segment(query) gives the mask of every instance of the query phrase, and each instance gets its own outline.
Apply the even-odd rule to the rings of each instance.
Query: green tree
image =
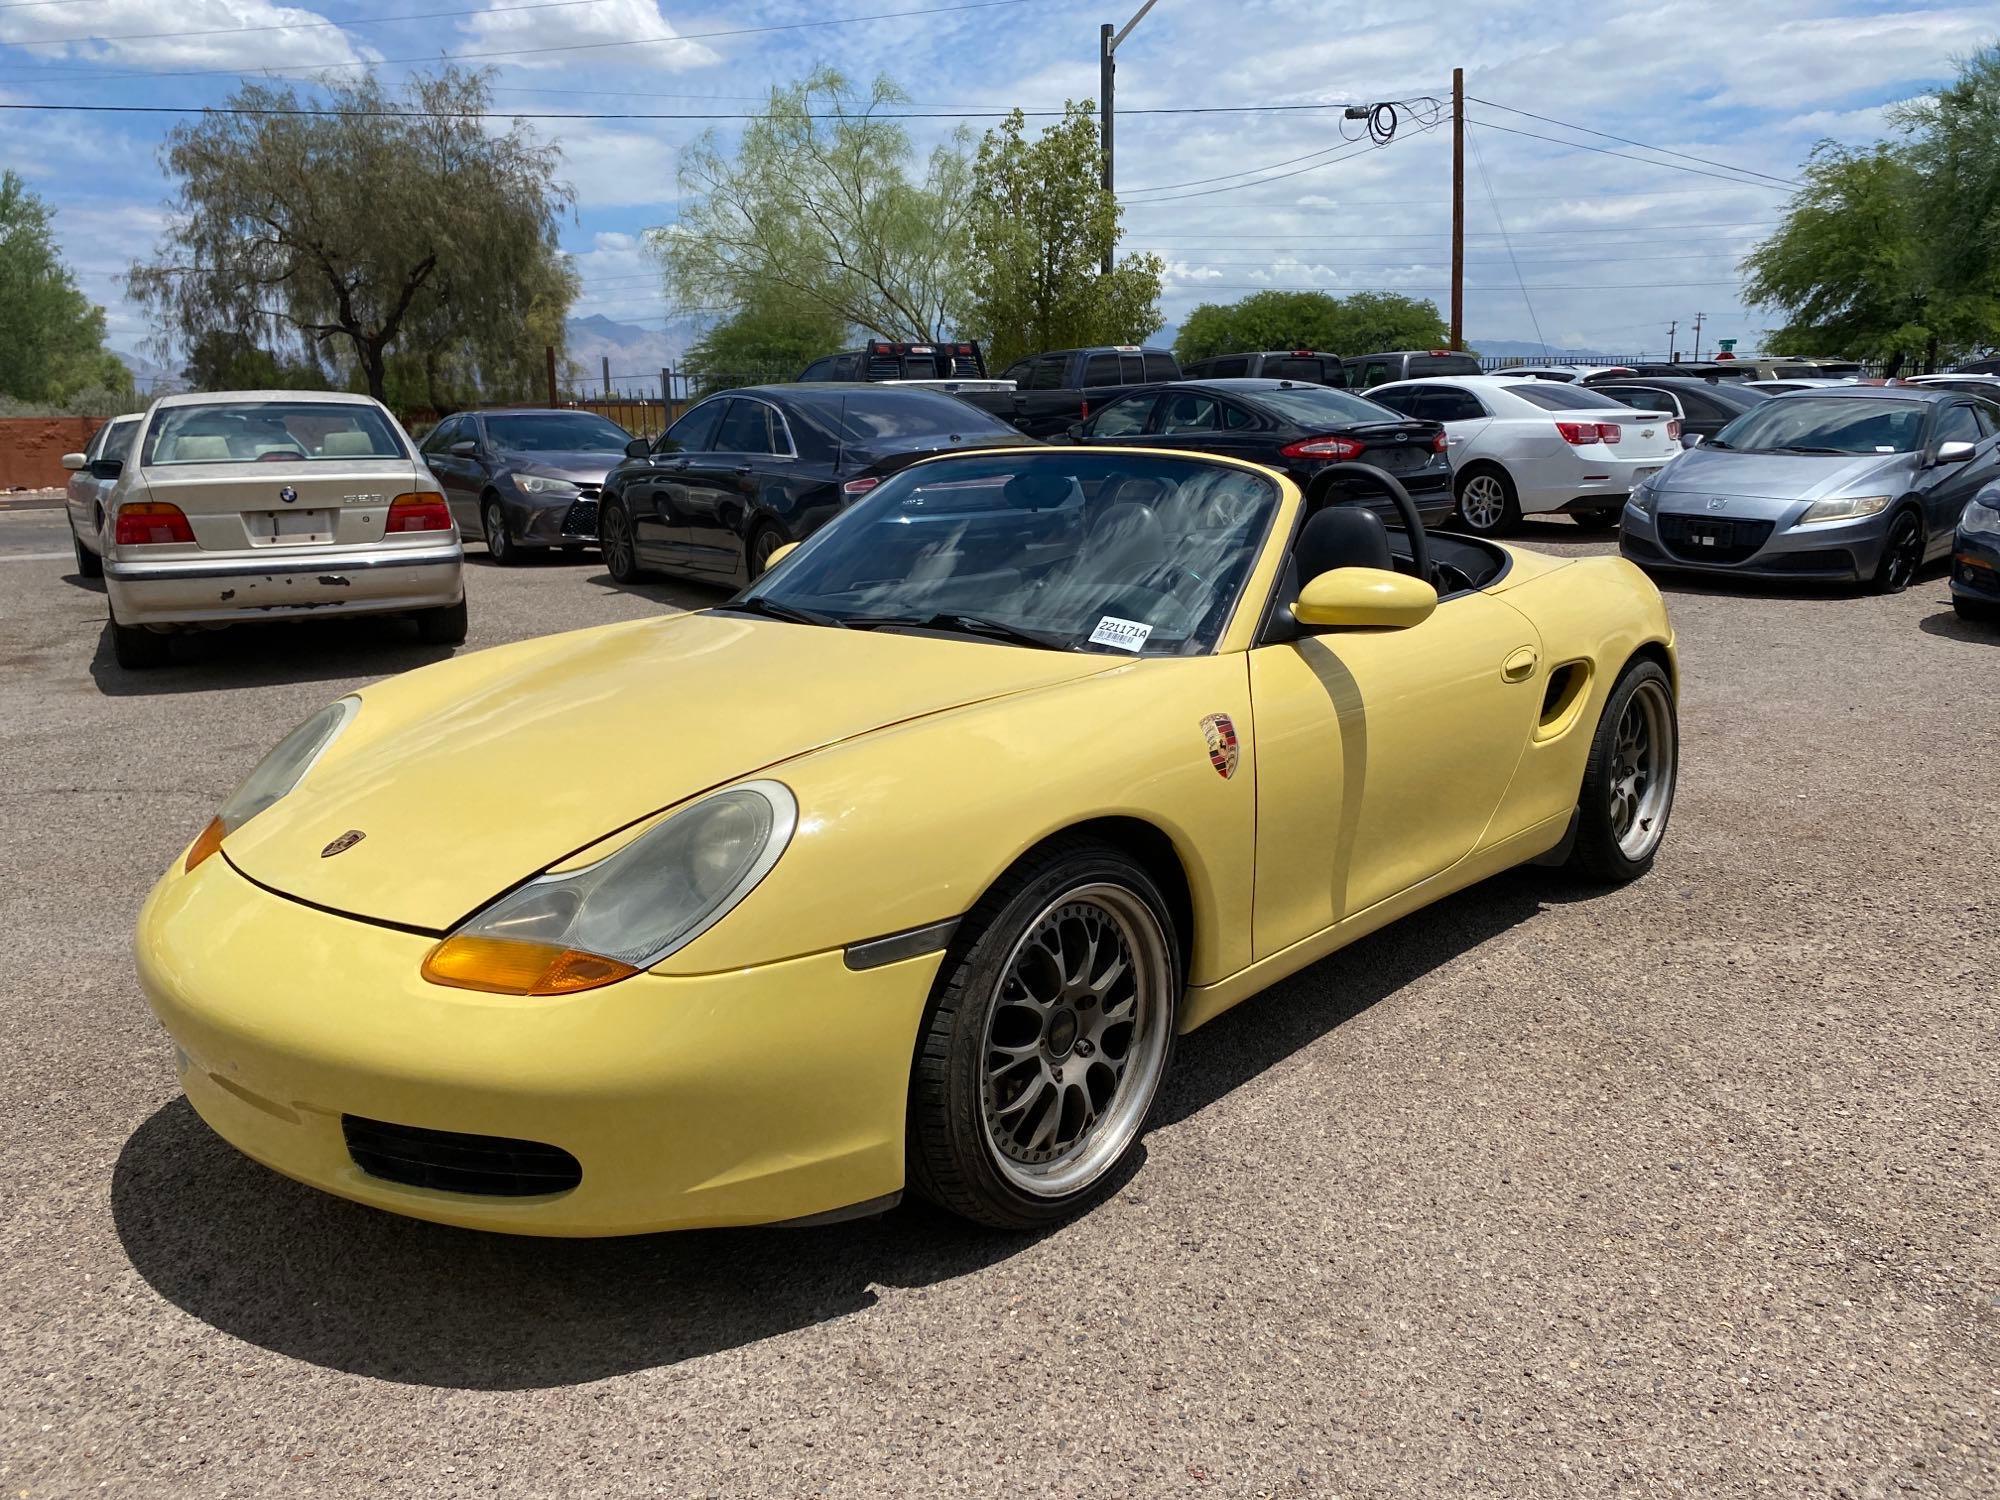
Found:
[[[53,212],[11,169],[0,173],[0,393],[23,401],[63,403],[83,390],[131,394],[133,381],[122,361],[104,349],[105,314],[81,293],[59,255],[52,231]]]
[[[932,341],[944,337],[948,311],[959,302],[968,171],[963,130],[933,151],[921,181],[909,177],[914,151],[903,127],[875,112],[909,100],[890,80],[878,79],[864,99],[839,72],[821,67],[795,85],[772,89],[767,111],[747,126],[733,157],[709,131],[683,151],[681,166],[682,208],[677,222],[648,236],[664,272],[668,299],[683,312],[724,311],[775,304],[816,307],[835,320],[883,338]]]
[[[1955,349],[1990,348],[2000,343],[2000,47],[1988,47],[1960,64],[1958,79],[1934,95],[1899,106],[1890,116],[1907,137],[1905,156],[1916,178],[1912,255],[1929,290],[1928,320]]]
[[[577,285],[557,246],[555,233],[572,195],[554,176],[560,152],[536,142],[519,120],[503,131],[487,116],[488,76],[448,67],[436,75],[413,75],[394,96],[377,79],[320,82],[332,98],[320,109],[288,88],[246,83],[221,109],[173,127],[161,151],[162,163],[177,182],[169,225],[153,263],[133,265],[127,284],[186,346],[217,330],[241,335],[266,348],[308,345],[354,372],[360,386],[382,400],[392,353],[419,340],[473,380],[540,360],[542,342],[561,342],[561,316]]]
[[[1025,118],[1018,109],[983,137],[973,166],[967,294],[961,328],[986,340],[990,364],[997,369],[1040,349],[1141,342],[1162,324],[1159,306],[1163,262],[1156,255],[1128,255],[1107,274],[1100,269],[1121,238],[1119,204],[1101,187],[1098,132],[1092,105],[1069,101],[1061,122],[1048,127],[1032,142],[1025,138]]]
[[[328,374],[308,357],[284,358],[261,346],[244,334],[216,328],[199,336],[189,348],[182,372],[183,379],[194,390],[327,389]]]
[[[844,321],[821,305],[793,294],[762,294],[711,328],[686,351],[682,364],[703,393],[733,385],[793,379],[805,365],[848,344],[848,328]]]
[[[1190,312],[1175,339],[1175,354],[1184,363],[1218,354],[1283,349],[1312,349],[1343,355],[1358,355],[1396,349],[1441,347],[1448,341],[1449,333],[1434,303],[1391,293],[1354,293],[1343,299],[1325,293],[1271,290],[1254,293],[1230,304],[1200,304]]]

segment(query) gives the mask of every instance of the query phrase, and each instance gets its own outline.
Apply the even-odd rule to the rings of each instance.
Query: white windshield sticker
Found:
[[[1153,628],[1148,624],[1105,615],[1099,621],[1087,640],[1092,644],[1101,644],[1136,653],[1141,651]]]

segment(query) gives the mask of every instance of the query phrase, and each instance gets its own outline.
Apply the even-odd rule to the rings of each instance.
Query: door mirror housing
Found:
[[[1680,441],[1683,449],[1692,449],[1701,445],[1704,437],[1698,433],[1683,433]]]
[[[73,472],[85,469],[88,463],[86,456],[83,452],[73,452],[62,455],[61,462],[64,469]]]
[[[101,458],[89,463],[89,471],[93,477],[102,480],[116,480],[122,472],[122,460]]]
[[[649,456],[651,450],[647,440],[641,437],[634,437],[625,445],[624,452],[628,458],[644,458]]]
[[[1072,442],[1079,442],[1084,438],[1085,432],[1084,424],[1080,421],[1068,424],[1066,431],[1067,435]]]
[[[797,542],[786,542],[775,548],[766,560],[765,569],[767,574],[801,545]]]
[[[478,444],[471,440],[460,440],[452,443],[447,451],[453,456],[463,458],[471,458],[476,456],[478,451]]]
[[[1422,623],[1438,607],[1438,593],[1429,583],[1394,571],[1362,567],[1343,567],[1321,574],[1309,581],[1291,607],[1293,616],[1302,625],[1315,628],[1405,629]]]
[[[1932,462],[1935,466],[1955,465],[1970,461],[1975,454],[1976,444],[1966,441],[1948,441],[1940,444],[1933,455]]]

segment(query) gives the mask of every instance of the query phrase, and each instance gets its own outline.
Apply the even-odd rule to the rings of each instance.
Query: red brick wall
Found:
[[[0,491],[17,488],[63,488],[69,477],[60,460],[65,453],[82,451],[106,418],[96,417],[50,417],[46,418],[0,418]]]

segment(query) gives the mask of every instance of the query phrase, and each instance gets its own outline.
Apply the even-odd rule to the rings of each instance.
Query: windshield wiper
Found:
[[[860,628],[897,627],[924,629],[953,630],[1037,648],[1064,651],[1072,648],[1068,638],[975,615],[956,612],[941,612],[925,616],[850,616],[839,622]]]
[[[1837,448],[1794,445],[1783,445],[1777,451],[1795,454],[1817,456],[1855,456]]]
[[[845,628],[849,622],[839,617],[779,602],[764,596],[752,596],[745,598],[735,599],[713,606],[714,609],[761,615],[790,622],[817,626]]]
[[[1712,438],[1705,441],[1701,446],[1712,449],[1718,449],[1726,451],[1735,451],[1731,445],[1717,438]]]

